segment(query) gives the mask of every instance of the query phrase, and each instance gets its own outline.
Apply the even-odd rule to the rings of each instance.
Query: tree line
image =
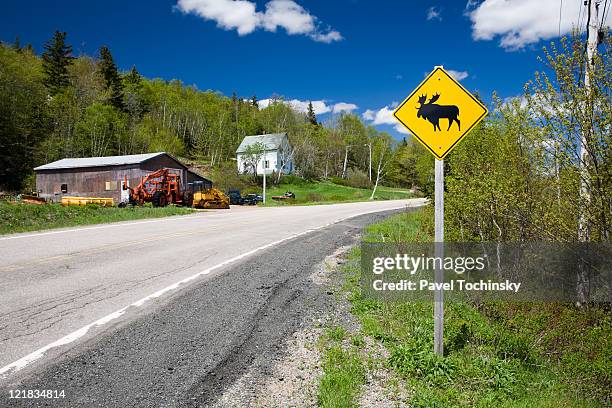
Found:
[[[318,121],[311,104],[304,114],[277,97],[265,107],[260,107],[256,96],[240,97],[235,93],[228,97],[213,91],[203,91],[176,80],[148,79],[143,77],[134,65],[129,72],[119,72],[109,47],[101,46],[95,58],[85,55],[75,57],[66,33],[57,31],[45,45],[42,55],[35,55],[31,46],[21,47],[17,40],[14,44],[0,44],[0,188],[11,191],[33,189],[33,167],[62,158],[117,155],[164,151],[212,169],[223,167],[229,169],[237,147],[245,136],[266,133],[287,132],[293,147],[293,159],[300,176],[307,178],[338,178],[372,186],[379,179],[387,184],[411,187],[417,183],[414,174],[405,171],[423,150],[409,142],[398,142],[389,135],[363,123],[357,115],[345,114],[334,116],[324,124]]]

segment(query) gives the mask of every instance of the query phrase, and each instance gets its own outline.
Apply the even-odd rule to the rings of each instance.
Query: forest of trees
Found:
[[[164,151],[212,169],[221,167],[232,168],[229,163],[244,136],[264,133],[287,132],[294,147],[293,157],[300,176],[311,179],[338,177],[375,180],[380,162],[385,184],[410,187],[417,183],[413,172],[405,171],[412,168],[418,154],[423,154],[422,149],[406,142],[399,143],[389,135],[363,123],[358,116],[350,114],[335,115],[325,124],[318,122],[311,105],[306,113],[300,112],[283,102],[282,97],[260,110],[256,96],[240,97],[235,93],[230,97],[211,91],[202,91],[175,80],[148,79],[141,76],[134,65],[129,72],[119,72],[110,49],[103,45],[95,58],[85,55],[74,57],[66,33],[58,32],[46,43],[42,56],[34,55],[31,46],[21,47],[18,42],[0,45],[0,188],[10,191],[33,189],[32,167],[66,157],[106,156]],[[374,169],[371,174],[369,159],[371,146]]]

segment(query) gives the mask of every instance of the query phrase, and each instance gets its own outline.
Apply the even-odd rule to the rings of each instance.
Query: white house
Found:
[[[248,136],[244,138],[236,151],[237,166],[240,173],[253,173],[254,158],[260,155],[256,168],[257,175],[262,175],[265,167],[266,174],[270,174],[273,172],[287,174],[292,173],[294,169],[293,164],[293,148],[289,143],[288,138],[286,133],[276,133],[274,134],[268,134]],[[263,152],[257,152],[258,148],[263,148]]]

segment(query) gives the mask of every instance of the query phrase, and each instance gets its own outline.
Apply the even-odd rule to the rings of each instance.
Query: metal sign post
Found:
[[[444,256],[444,250],[443,246],[444,240],[444,159],[439,160],[435,160],[435,206],[434,210],[435,226],[435,257],[441,260]],[[438,289],[437,285],[434,295],[434,352],[438,355],[443,356],[443,339],[444,317],[444,293],[442,289]],[[436,284],[444,283],[444,271],[439,263],[436,262],[435,277]]]
[[[393,112],[394,117],[426,148],[435,156],[435,257],[444,258],[444,158],[488,113],[486,107],[472,95],[451,75],[438,65],[405,100]],[[434,352],[439,355],[443,355],[444,294],[441,285],[444,281],[444,271],[440,263],[436,262],[435,276],[436,288],[434,294]]]

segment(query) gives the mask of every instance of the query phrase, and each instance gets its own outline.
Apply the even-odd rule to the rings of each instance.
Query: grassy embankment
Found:
[[[384,346],[389,353],[382,363],[406,387],[411,407],[596,407],[609,405],[612,370],[611,324],[609,310],[600,308],[578,309],[572,305],[545,303],[488,303],[479,305],[447,302],[445,306],[445,357],[433,354],[433,304],[423,302],[379,302],[363,298],[359,287],[360,265],[359,248],[355,248],[344,266],[345,290],[352,307],[351,311],[361,323],[360,334],[350,334],[338,327],[329,328],[321,341],[323,374],[318,393],[319,405],[326,407],[353,407],[364,383],[366,370],[373,365],[371,356],[363,357],[364,335]],[[425,231],[429,223],[424,212],[413,212],[392,217],[367,229],[363,239],[376,242],[421,241],[432,240]]]
[[[15,203],[0,200],[0,234],[32,231],[55,228],[76,226],[151,218],[155,218],[193,213],[193,209],[170,206],[164,208],[138,207],[119,208],[115,207],[101,207],[94,205],[79,207],[63,207],[57,204],[48,204],[42,205]]]
[[[325,181],[319,182],[305,182],[290,184],[281,184],[267,188],[267,206],[296,205],[307,205],[326,204],[346,202],[369,201],[372,190],[340,185]],[[405,189],[400,189],[380,186],[374,197],[375,200],[388,200],[413,198],[414,194]],[[283,195],[287,191],[291,191],[296,195],[296,199],[282,200],[274,200],[270,197]]]

